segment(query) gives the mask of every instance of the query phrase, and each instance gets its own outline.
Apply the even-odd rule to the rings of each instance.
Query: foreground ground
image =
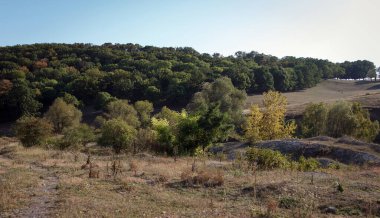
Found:
[[[361,102],[364,107],[371,108],[379,108],[380,102],[380,82],[361,81],[345,80],[331,80],[333,79],[323,81],[316,86],[305,90],[293,92],[283,93],[287,97],[288,103],[288,115],[297,115],[301,114],[304,110],[305,106],[309,103],[317,103],[322,102],[331,103],[339,100],[356,101]],[[262,95],[250,95],[247,100],[247,108],[252,104],[261,104],[262,99]]]
[[[370,217],[380,216],[380,168],[345,166],[338,170],[326,169],[315,172],[305,172],[274,170],[253,172],[244,161],[237,159],[233,161],[222,161],[206,158],[199,159],[194,162],[193,158],[180,158],[176,162],[171,158],[140,154],[133,157],[127,156],[119,156],[120,164],[113,167],[113,158],[110,151],[95,147],[91,147],[92,163],[98,164],[99,178],[89,178],[89,169],[85,166],[87,155],[80,152],[67,152],[37,148],[23,148],[12,138],[1,138],[0,145],[0,217],[201,217],[264,217],[269,214],[274,217],[345,217],[349,216]],[[342,184],[343,192],[337,190],[337,183]],[[206,179],[198,183],[190,179],[197,175],[198,181]],[[116,171],[120,171],[115,177],[112,173]]]

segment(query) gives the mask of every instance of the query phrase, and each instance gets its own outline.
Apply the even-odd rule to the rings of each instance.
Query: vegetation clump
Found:
[[[278,139],[291,138],[295,132],[296,128],[295,122],[293,121],[285,122],[285,116],[287,101],[286,97],[279,92],[269,91],[262,96],[264,97],[263,102],[264,108],[260,109],[258,105],[253,105],[251,108],[250,114],[247,119],[245,127],[245,134],[246,138],[252,142],[256,142],[262,140],[269,140]]]
[[[75,148],[78,146],[83,146],[88,143],[96,141],[96,136],[92,127],[91,127],[86,124],[81,124],[77,126],[67,129],[65,129],[63,133],[63,137],[59,140],[58,141],[58,146],[60,149]]]
[[[292,160],[287,156],[283,155],[280,151],[272,150],[273,149],[251,147],[247,149],[245,156],[248,163],[256,167],[260,170],[284,169],[295,169],[301,171],[314,171],[320,168],[320,163],[314,158],[306,158],[302,156],[296,161]]]
[[[275,151],[270,149],[261,149],[253,147],[248,149],[247,148],[246,155],[247,161],[252,164],[256,162],[258,169],[264,170],[268,170],[278,168],[285,169],[289,168],[290,164],[288,158],[280,153],[279,151]]]
[[[49,109],[44,115],[46,119],[50,121],[53,125],[54,129],[57,133],[61,133],[65,127],[66,128],[67,128],[79,125],[82,116],[82,112],[73,105],[71,104],[66,103],[63,98],[57,98],[49,108]]]
[[[14,128],[14,131],[17,138],[21,141],[22,145],[26,147],[30,147],[36,145],[40,145],[44,143],[52,133],[53,132],[53,128],[52,124],[47,121],[46,119],[34,117],[22,117],[16,121]]]
[[[123,151],[131,151],[133,142],[137,133],[136,129],[129,125],[123,120],[119,118],[120,119],[112,119],[107,121],[103,126],[101,130],[101,135],[98,141],[99,144],[103,146],[107,146],[112,147],[117,154],[121,153]]]
[[[333,137],[339,137],[347,135],[369,142],[374,140],[380,130],[378,121],[371,121],[368,110],[362,108],[361,103],[352,103],[341,101],[331,105],[327,105],[323,103],[315,104],[309,104],[306,109],[303,115],[302,126],[302,132],[305,137],[311,137],[321,135],[327,135]]]

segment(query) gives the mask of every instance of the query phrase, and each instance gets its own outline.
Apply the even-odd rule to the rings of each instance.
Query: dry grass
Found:
[[[380,102],[380,83],[378,82],[353,81],[337,80],[327,80],[318,84],[317,86],[301,91],[284,93],[287,98],[288,102],[288,115],[297,115],[301,113],[304,109],[308,103],[313,103],[324,102],[331,103],[339,100],[358,101],[362,103],[366,107],[378,107]],[[247,100],[247,109],[252,104],[261,104],[262,100],[262,95],[250,95]]]
[[[89,169],[81,169],[87,158],[85,154],[51,151],[40,149],[25,149],[17,146],[4,157],[0,159],[0,169],[1,187],[0,214],[6,212],[17,217],[17,211],[28,206],[35,197],[32,193],[39,181],[48,182],[43,179],[54,174],[58,179],[57,191],[53,200],[54,205],[49,213],[51,217],[241,217],[263,217],[267,216],[282,217],[329,217],[331,214],[323,214],[324,208],[332,206],[337,208],[337,213],[342,216],[355,215],[360,216],[379,215],[380,183],[380,168],[368,168],[348,167],[341,170],[324,170],[313,174],[313,184],[311,184],[312,173],[280,170],[258,171],[255,175],[243,165],[225,161],[206,160],[196,162],[196,170],[192,171],[193,158],[179,158],[175,163],[172,158],[156,157],[150,155],[126,156],[118,156],[124,170],[115,177],[108,177],[107,169],[114,157],[93,155],[91,162],[99,166],[99,178],[88,178]],[[343,185],[344,192],[340,193],[336,189],[336,181]],[[190,181],[191,185],[184,185],[183,181]],[[136,166],[135,170],[130,170],[131,164]],[[100,152],[100,148],[95,149]]]

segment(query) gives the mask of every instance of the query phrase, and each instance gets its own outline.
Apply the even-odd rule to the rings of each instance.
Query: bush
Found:
[[[30,147],[34,145],[40,145],[44,143],[47,138],[51,135],[53,128],[53,127],[47,120],[35,117],[23,117],[16,121],[14,128],[14,129],[16,137],[21,141],[22,145],[26,147]]]
[[[298,168],[300,171],[313,171],[319,168],[320,167],[320,163],[314,158],[306,158],[303,156],[302,155],[299,159]]]
[[[116,100],[107,104],[106,109],[108,118],[113,119],[117,119],[115,118],[121,119],[126,122],[129,126],[138,127],[139,127],[141,123],[140,122],[138,117],[138,113],[132,105],[130,105],[128,100]]]
[[[299,200],[295,199],[291,197],[284,197],[280,199],[279,203],[279,207],[282,208],[289,209],[293,208],[297,208],[298,207],[300,203]]]
[[[155,147],[158,143],[157,136],[157,132],[153,130],[148,128],[149,129],[140,129],[138,130],[136,139],[134,143],[134,153],[135,153],[150,149],[155,148]]]
[[[136,129],[129,125],[124,121],[121,119],[112,119],[104,123],[102,130],[102,134],[98,141],[100,145],[105,146],[110,146],[114,149],[115,153],[121,153],[122,150],[126,150],[131,149],[132,144],[134,141],[137,133]]]
[[[252,147],[248,149],[246,153],[246,157],[249,163],[252,164],[256,163],[259,170],[260,169],[265,169],[263,170],[279,168],[285,169],[290,167],[290,163],[287,157],[283,155],[278,151],[276,151],[269,149],[261,149]]]
[[[86,144],[87,143],[95,141],[96,135],[95,137],[94,131],[91,127],[85,124],[80,124],[79,126],[65,130],[63,138],[58,142],[58,145],[60,149],[65,149],[71,147],[82,146]]]

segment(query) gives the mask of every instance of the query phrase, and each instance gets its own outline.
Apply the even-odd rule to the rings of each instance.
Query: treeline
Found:
[[[103,113],[97,117],[94,127],[81,122],[82,113],[78,108],[79,102],[74,96],[67,94],[54,100],[53,104],[48,109],[43,116],[24,116],[17,120],[14,126],[15,135],[25,147],[44,145],[61,149],[80,149],[90,142],[97,142],[100,146],[112,147],[115,153],[129,152],[134,153],[145,151],[151,151],[159,153],[164,153],[175,156],[182,155],[192,155],[199,152],[203,153],[205,149],[217,142],[221,142],[234,135],[244,121],[242,112],[246,96],[244,92],[235,88],[229,78],[224,77],[216,79],[213,83],[206,83],[200,92],[195,95],[188,106],[179,113],[164,106],[158,113],[153,111],[153,104],[147,100],[137,101],[133,104],[127,100],[114,98],[108,99],[102,106]],[[58,133],[63,137],[57,137]],[[219,88],[221,92],[216,92]]]
[[[201,91],[195,94],[188,105],[179,112],[170,109],[165,106],[158,112],[154,113],[153,104],[147,100],[139,101],[132,103],[127,100],[112,98],[103,105],[103,113],[97,117],[94,127],[81,122],[82,112],[77,108],[80,103],[75,97],[69,94],[56,99],[43,116],[24,116],[17,120],[14,126],[15,135],[25,147],[40,145],[62,149],[86,149],[86,144],[96,141],[98,145],[112,148],[116,154],[123,153],[135,153],[147,151],[171,155],[175,157],[182,155],[206,155],[208,148],[229,139],[248,140],[253,143],[264,140],[287,139],[295,137],[297,126],[295,120],[285,120],[287,98],[278,91],[269,91],[263,94],[263,108],[253,104],[249,116],[244,116],[242,112],[247,95],[242,91],[234,87],[230,79],[226,77],[222,77],[204,85]],[[379,131],[379,123],[371,121],[367,110],[363,109],[359,103],[338,102],[331,105],[322,104],[309,104],[304,113],[300,127],[302,131],[302,136],[309,137],[324,135],[339,137],[346,135],[370,142],[375,138]],[[252,151],[252,158],[256,158],[269,155],[275,157],[279,155],[273,153]],[[284,158],[283,163],[285,167],[293,163]]]
[[[369,61],[346,62],[342,64],[338,64],[325,60],[306,58],[285,57],[281,59],[276,57],[255,52],[246,53],[238,52],[233,56],[224,57],[219,54],[202,54],[191,48],[161,48],[150,46],[141,46],[137,44],[112,44],[108,43],[100,46],[88,44],[41,44],[0,47],[0,121],[12,121],[24,115],[34,115],[45,111],[57,97],[62,97],[68,94],[75,96],[84,105],[91,105],[103,101],[105,97],[110,98],[127,99],[133,102],[140,100],[148,100],[153,103],[155,107],[166,105],[172,107],[182,107],[188,104],[193,94],[200,90],[205,82],[211,82],[221,77],[229,77],[235,87],[248,93],[261,93],[269,90],[292,91],[312,87],[323,79],[334,78],[362,78],[367,76],[368,72],[373,73],[375,66]]]

